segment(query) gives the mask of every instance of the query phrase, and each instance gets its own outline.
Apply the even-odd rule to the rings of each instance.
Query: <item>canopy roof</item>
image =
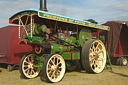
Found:
[[[107,30],[109,31],[111,29],[107,26],[96,24],[86,21],[79,19],[77,19],[61,15],[55,14],[48,12],[43,11],[34,9],[27,9],[29,10],[24,10],[19,12],[15,14],[11,17],[9,19],[9,23],[14,24],[18,24],[19,22],[19,17],[20,17],[25,25],[26,21],[26,19],[28,15],[32,15],[33,16],[35,20],[33,21],[39,22],[40,17],[41,18],[51,20],[62,22],[72,24],[80,25],[81,26],[93,28]],[[27,23],[28,25],[29,23],[30,22]]]

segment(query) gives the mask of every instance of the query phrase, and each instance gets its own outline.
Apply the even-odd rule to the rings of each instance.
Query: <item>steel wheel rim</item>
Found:
[[[106,50],[104,44],[99,40],[95,40],[91,45],[89,53],[89,57],[90,65],[92,69],[95,73],[99,73],[102,72],[103,68],[104,69],[106,62]]]
[[[61,55],[56,54],[52,56],[49,60],[47,64],[46,70],[47,74],[48,77],[50,81],[55,82],[59,82],[63,77],[65,73],[65,62]]]
[[[123,59],[123,65],[127,65],[127,59],[125,59],[127,58]]]
[[[22,65],[22,69],[24,74],[27,78],[33,78],[37,77],[40,72],[40,69],[38,68],[33,67],[34,63],[33,65],[33,58],[34,54],[31,54],[27,55],[27,56],[24,60]]]

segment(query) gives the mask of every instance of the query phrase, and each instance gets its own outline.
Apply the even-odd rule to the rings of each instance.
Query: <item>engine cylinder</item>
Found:
[[[59,44],[55,43],[57,42],[51,41],[44,41],[40,44],[36,45],[34,49],[36,54],[40,55],[47,54],[56,53],[60,53],[60,54],[66,51],[69,51],[74,49],[74,46],[67,46]]]
[[[34,49],[35,53],[39,55],[48,54],[52,53],[51,52],[51,45],[48,41],[44,41],[40,44],[37,44]]]

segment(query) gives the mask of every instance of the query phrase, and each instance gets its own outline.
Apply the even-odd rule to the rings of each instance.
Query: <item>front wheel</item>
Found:
[[[30,53],[25,55],[24,55],[21,60],[19,65],[19,69],[22,77],[25,78],[34,78],[38,76],[40,72],[40,69],[36,67],[33,67],[34,63],[32,62],[34,62],[34,58],[35,54]]]
[[[45,76],[43,77],[47,80],[46,81],[53,83],[61,81],[63,79],[65,72],[66,69],[65,62],[62,56],[58,54],[51,54],[53,55],[49,55],[48,58],[47,56],[44,62],[42,74]],[[43,76],[41,75],[41,76],[42,78]]]
[[[103,41],[92,39],[90,40],[89,40],[86,42],[85,43],[82,49],[81,58],[82,65],[87,72],[92,73],[98,73],[102,72],[105,67],[106,61],[106,50],[104,44],[101,42]]]

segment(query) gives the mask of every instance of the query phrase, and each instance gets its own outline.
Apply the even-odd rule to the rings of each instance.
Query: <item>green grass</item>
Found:
[[[102,73],[98,74],[90,74],[85,72],[87,71],[82,70],[82,71],[66,72],[65,76],[61,82],[57,83],[53,83],[52,85],[128,85],[128,66],[114,66],[113,64],[113,68],[112,72],[110,69],[105,69]],[[46,83],[48,82],[42,81],[40,79],[40,77],[39,77],[32,79],[24,79],[20,78],[20,75],[19,70],[14,70],[11,72],[7,72],[7,69],[2,67],[0,67],[0,85],[51,85],[51,83]]]

